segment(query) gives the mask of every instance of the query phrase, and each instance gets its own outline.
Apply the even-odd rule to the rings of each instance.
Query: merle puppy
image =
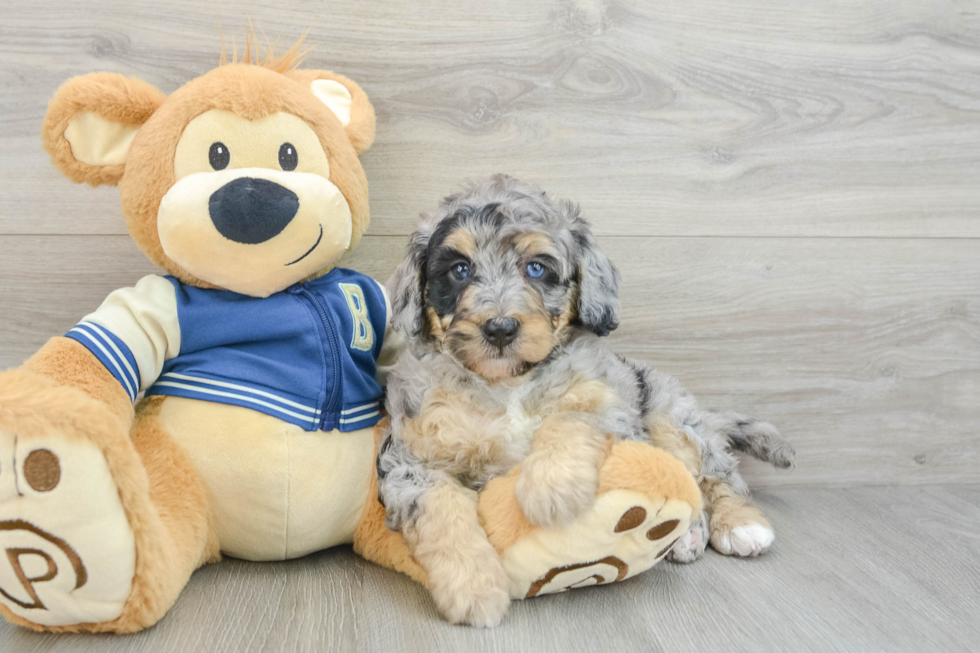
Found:
[[[521,466],[516,499],[530,522],[547,528],[564,526],[591,507],[608,438],[649,441],[678,457],[699,481],[706,511],[674,546],[670,558],[684,563],[698,558],[707,543],[726,555],[755,556],[773,544],[773,530],[759,509],[751,504],[733,451],[743,451],[780,467],[792,467],[794,452],[772,425],[734,413],[707,412],[674,378],[612,352],[603,337],[619,325],[618,271],[601,251],[574,203],[551,198],[535,186],[500,174],[446,198],[436,212],[424,215],[402,262],[388,284],[395,328],[407,335],[409,346],[389,375],[387,399],[392,431],[382,444],[378,461],[379,497],[386,508],[388,527],[402,532],[412,553],[428,574],[430,590],[441,612],[452,621],[488,625],[498,622],[508,606],[506,572],[477,520],[476,493],[491,479]],[[595,393],[586,412],[554,414],[554,405],[570,390]]]

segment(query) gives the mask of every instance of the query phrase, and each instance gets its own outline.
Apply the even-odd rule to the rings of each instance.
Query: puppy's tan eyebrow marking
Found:
[[[559,253],[555,247],[553,242],[549,237],[542,233],[538,232],[523,232],[514,235],[510,240],[510,245],[516,250],[526,257],[545,254],[551,256],[556,259],[560,259]]]
[[[477,247],[476,242],[472,234],[467,230],[463,228],[459,228],[448,235],[443,242],[444,246],[455,250],[466,257],[471,258],[475,254]]]

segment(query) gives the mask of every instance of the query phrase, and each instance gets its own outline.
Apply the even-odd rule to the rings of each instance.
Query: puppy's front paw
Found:
[[[598,480],[598,469],[593,465],[586,463],[562,463],[549,456],[533,454],[524,461],[515,490],[517,501],[526,518],[533,524],[546,528],[558,528],[568,526],[580,515],[593,506]]]
[[[471,560],[468,564],[429,570],[430,591],[440,613],[452,624],[466,624],[477,627],[493,627],[499,624],[506,612],[510,603],[507,575],[496,553],[492,556],[483,556],[478,560]]]

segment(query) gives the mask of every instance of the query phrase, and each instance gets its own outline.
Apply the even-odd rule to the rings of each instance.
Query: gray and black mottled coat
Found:
[[[628,440],[649,440],[650,425],[657,420],[667,420],[686,436],[701,458],[699,477],[720,479],[741,495],[749,491],[737,470],[736,451],[743,451],[781,467],[791,467],[794,453],[772,425],[734,413],[704,411],[675,378],[652,369],[648,364],[614,354],[604,336],[617,327],[620,319],[619,272],[599,249],[589,227],[573,203],[552,199],[535,186],[499,174],[444,199],[437,212],[423,215],[419,229],[412,235],[406,257],[387,284],[393,307],[393,327],[408,336],[409,345],[388,376],[387,404],[392,430],[383,441],[377,461],[379,498],[387,509],[387,526],[398,531],[413,519],[418,501],[437,474],[451,474],[465,486],[477,490],[527,457],[535,423],[534,408],[564,393],[574,380],[584,377],[601,380],[617,393],[622,402],[591,418],[602,431]],[[432,277],[440,274],[438,258],[443,239],[464,224],[479,246],[470,263],[476,271],[471,282],[479,284],[470,301],[484,308],[521,305],[520,293],[536,293],[545,311],[554,316],[569,309],[573,317],[547,356],[522,370],[516,381],[491,383],[467,367],[427,330],[433,314],[443,315],[438,304],[451,304],[453,288],[441,288]],[[406,421],[417,416],[430,392],[448,387],[513,425],[516,435],[496,458],[478,467],[419,461],[400,438]],[[515,233],[542,233],[555,245],[546,266],[553,278],[549,284],[536,284],[521,276],[518,258],[511,245]],[[453,305],[440,308],[451,314]]]

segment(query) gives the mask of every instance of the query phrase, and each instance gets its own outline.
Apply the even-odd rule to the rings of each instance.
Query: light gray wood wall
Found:
[[[52,335],[61,334],[112,290],[153,271],[125,234],[115,189],[72,186],[51,167],[37,136],[48,97],[69,76],[104,69],[142,77],[168,93],[218,62],[218,16],[227,38],[241,37],[247,14],[268,34],[289,43],[308,28],[309,66],[332,68],[360,82],[378,109],[378,141],[363,157],[372,192],[372,227],[349,264],[383,280],[393,270],[416,217],[465,179],[503,171],[537,181],[551,192],[578,200],[624,275],[625,324],[613,337],[621,352],[645,358],[682,379],[706,405],[752,413],[775,421],[798,449],[798,468],[789,474],[746,463],[749,480],[757,486],[977,482],[980,465],[980,14],[975,3],[933,0],[674,2],[395,1],[313,2],[159,0],[110,1],[12,0],[4,3],[0,25],[0,368],[16,365]]]

